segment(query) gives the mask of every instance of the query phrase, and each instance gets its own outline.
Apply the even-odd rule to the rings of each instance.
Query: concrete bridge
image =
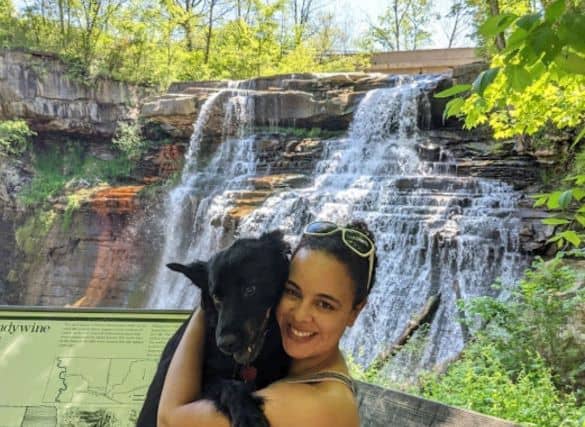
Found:
[[[434,73],[451,71],[454,67],[473,63],[482,62],[482,58],[478,56],[475,48],[452,48],[448,49],[425,49],[410,51],[381,52],[372,54],[371,59],[371,67],[366,71],[401,74],[413,74]]]

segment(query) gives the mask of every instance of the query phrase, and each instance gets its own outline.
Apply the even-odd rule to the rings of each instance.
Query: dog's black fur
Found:
[[[206,321],[205,354],[203,368],[203,398],[212,399],[217,408],[231,420],[232,426],[245,427],[270,426],[262,411],[262,400],[252,395],[252,391],[265,386],[286,375],[289,365],[289,359],[282,347],[281,337],[274,315],[274,309],[281,295],[288,273],[290,248],[279,231],[263,234],[259,239],[244,238],[236,240],[230,247],[216,254],[207,262],[197,261],[187,265],[169,263],[168,268],[184,273],[201,291],[201,303]],[[137,427],[156,427],[158,407],[163,384],[170,362],[187,325],[187,319],[166,344],[137,422]],[[242,368],[253,363],[257,371],[255,380],[244,381],[240,374]]]

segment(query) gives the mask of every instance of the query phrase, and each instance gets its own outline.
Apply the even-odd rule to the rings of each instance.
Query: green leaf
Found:
[[[559,200],[562,193],[561,191],[557,191],[552,193],[551,193],[548,199],[547,204],[547,208],[550,209],[559,209],[560,207]]]
[[[495,36],[505,30],[509,26],[516,20],[517,16],[513,14],[503,14],[501,15],[496,15],[489,18],[480,26],[479,31],[480,34],[487,38]]]
[[[571,147],[572,149],[585,135],[585,126],[579,133],[576,137]]]
[[[559,38],[552,29],[546,26],[541,26],[534,31],[527,40],[527,45],[530,46],[536,57],[540,58],[543,53],[542,61],[547,64],[553,61],[559,53],[561,49],[561,44]]]
[[[575,217],[575,218],[579,223],[582,227],[585,227],[585,216],[577,214]]]
[[[530,14],[522,16],[521,18],[516,21],[516,25],[521,28],[528,32],[529,32],[537,25],[540,20],[540,14],[538,13],[532,13],[534,14]]]
[[[493,82],[497,75],[500,69],[499,67],[494,67],[496,68],[491,68],[482,72],[475,80],[472,85],[472,91],[482,96],[486,88]]]
[[[469,84],[459,84],[446,89],[434,95],[435,98],[445,98],[462,93],[471,89],[471,85]]]
[[[578,235],[575,231],[571,230],[566,230],[568,231],[563,231],[561,234],[563,238],[570,242],[573,246],[577,247],[580,245],[581,241],[580,237]]]
[[[548,6],[545,11],[545,21],[551,23],[557,20],[561,16],[565,9],[565,0],[557,0]]]
[[[562,210],[567,209],[572,199],[572,190],[568,190],[564,192],[563,192],[559,198],[559,205]]]
[[[570,223],[570,221],[566,219],[560,218],[546,218],[542,220],[542,223],[546,225],[564,225]]]
[[[585,184],[585,175],[576,175],[571,178],[575,181],[575,185],[581,186]]]
[[[581,188],[573,188],[572,190],[573,194],[573,198],[577,201],[581,201],[585,196],[585,189]]]
[[[581,54],[585,54],[585,14],[565,13],[562,18],[557,31],[559,38],[566,44]]]
[[[519,47],[520,44],[525,41],[529,33],[525,29],[518,27],[511,34],[506,41],[506,50],[511,52]]]
[[[511,86],[515,91],[521,91],[527,87],[531,83],[532,79],[530,73],[523,66],[519,65],[511,65],[505,68],[506,75]]]
[[[548,197],[541,197],[534,202],[533,207],[539,207],[545,205]]]
[[[585,75],[585,59],[583,56],[576,54],[572,52],[563,52],[556,57],[555,61],[560,68],[568,72],[568,73],[581,74]]]
[[[462,98],[454,98],[447,103],[443,114],[443,120],[450,117],[454,116],[458,116],[461,112],[462,107],[464,104],[465,100]]]

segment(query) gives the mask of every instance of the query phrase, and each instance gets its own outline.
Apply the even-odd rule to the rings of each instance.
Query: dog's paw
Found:
[[[232,427],[271,427],[262,410],[263,404],[263,399],[252,394],[253,391],[250,386],[240,381],[228,380],[222,380],[213,385],[210,396],[219,411],[226,415],[230,420]]]

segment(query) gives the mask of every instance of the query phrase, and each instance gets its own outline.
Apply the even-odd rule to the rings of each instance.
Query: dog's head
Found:
[[[236,240],[230,247],[216,254],[207,262],[197,261],[188,265],[172,263],[167,266],[173,270],[182,272],[197,286],[201,289],[201,302],[206,314],[207,322],[216,320],[216,335],[216,342],[220,350],[227,354],[231,354],[239,364],[249,364],[257,357],[263,345],[267,325],[274,309],[279,300],[288,276],[290,247],[284,240],[280,230],[264,234],[259,238],[244,238]]]

